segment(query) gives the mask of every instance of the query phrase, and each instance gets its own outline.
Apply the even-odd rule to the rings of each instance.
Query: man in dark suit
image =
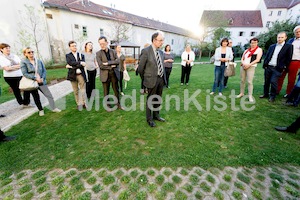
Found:
[[[86,96],[85,88],[86,76],[84,68],[85,64],[86,66],[84,55],[78,52],[77,51],[77,45],[75,41],[70,41],[69,43],[69,47],[71,51],[69,54],[66,54],[66,57],[68,72],[67,80],[71,81],[72,86],[74,93],[75,99],[77,106],[78,111],[83,109],[81,108],[86,108],[85,100]]]
[[[290,126],[286,127],[283,127],[277,126],[274,128],[278,131],[293,133],[297,134],[295,133],[299,130],[300,126],[300,117],[298,117]]]
[[[100,69],[100,79],[102,83],[104,92],[104,97],[106,101],[105,105],[106,105],[105,109],[109,112],[113,110],[110,108],[110,104],[108,104],[108,98],[110,86],[110,83],[112,83],[112,89],[113,87],[115,97],[117,101],[117,105],[118,109],[124,110],[123,109],[120,104],[119,90],[118,83],[118,82],[120,78],[120,71],[118,66],[119,64],[119,59],[116,52],[112,49],[109,49],[108,46],[107,38],[103,36],[101,36],[98,41],[101,48],[96,54],[96,58]]]
[[[139,62],[138,71],[143,81],[144,86],[148,89],[148,93],[146,107],[146,118],[147,122],[150,127],[155,127],[156,125],[153,120],[157,120],[165,123],[165,119],[161,118],[159,114],[159,111],[161,103],[161,99],[163,87],[166,83],[164,72],[163,64],[163,60],[164,53],[158,49],[162,47],[164,41],[164,37],[162,31],[156,31],[152,36],[152,45],[149,46],[143,49],[141,53]]]
[[[285,32],[281,32],[277,34],[277,43],[270,46],[267,52],[266,56],[264,60],[263,67],[265,70],[264,76],[265,80],[264,87],[264,94],[259,97],[262,98],[269,98],[269,102],[274,102],[276,97],[278,80],[284,70],[286,70],[289,65],[291,61],[293,50],[293,48],[291,44],[284,43],[287,38],[287,36]],[[270,84],[271,86],[271,92],[270,89]],[[270,94],[269,96],[269,92],[270,90]]]

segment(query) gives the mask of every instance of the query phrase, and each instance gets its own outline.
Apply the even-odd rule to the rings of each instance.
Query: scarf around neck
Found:
[[[259,47],[260,46],[255,47],[252,51],[251,48],[248,48],[243,57],[244,59],[245,57],[245,55],[249,52],[250,52],[248,56],[247,55],[248,58],[252,56]]]

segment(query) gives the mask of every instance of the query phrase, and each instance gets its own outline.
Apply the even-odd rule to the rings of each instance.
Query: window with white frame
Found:
[[[266,26],[268,29],[270,26],[270,21],[267,21]]]
[[[104,31],[101,27],[100,29],[100,37],[103,36],[104,36]]]
[[[255,30],[254,32],[253,30],[250,34],[250,36],[254,37],[256,34]]]
[[[171,40],[171,45],[174,45],[174,39]]]
[[[269,16],[272,16],[273,11],[270,11]]]
[[[277,16],[281,16],[282,11],[278,11],[278,12]]]
[[[85,26],[82,27],[82,32],[84,37],[87,37],[87,27]]]
[[[241,31],[239,32],[239,36],[244,36],[245,32]]]

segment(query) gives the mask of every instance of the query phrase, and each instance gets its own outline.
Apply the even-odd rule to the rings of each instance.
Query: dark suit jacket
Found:
[[[108,78],[108,74],[109,70],[113,69],[118,80],[120,80],[119,60],[116,51],[112,50],[113,49],[108,49],[110,56],[111,60],[109,61],[108,61],[105,53],[103,50],[99,50],[96,54],[96,59],[98,63],[100,70],[100,78],[101,82],[106,82]],[[103,63],[108,63],[108,65],[103,65]]]
[[[71,51],[69,54],[66,54],[66,58],[67,64],[68,64],[73,67],[68,69],[68,73],[67,80],[74,81],[76,81],[76,70],[79,69],[81,70],[81,73],[84,78],[85,82],[87,80],[84,68],[80,63],[81,61],[85,62],[85,58],[83,54],[81,54],[81,60],[79,54],[77,51],[77,55],[78,61],[77,61]]]
[[[158,67],[155,55],[154,54],[153,48],[152,45],[150,45],[142,50],[140,57],[138,69],[138,72],[143,80],[144,80],[144,86],[147,88],[154,88],[158,77]],[[162,60],[161,62],[163,65],[164,55],[163,51],[159,50],[160,56]],[[164,72],[164,82],[166,85],[165,73],[165,69]]]
[[[286,69],[287,71],[287,68],[289,65],[291,61],[293,52],[293,47],[291,44],[285,43],[281,50],[280,51],[278,55],[277,62],[277,64],[276,69],[280,72],[281,72]],[[276,45],[277,44],[272,44],[269,48],[267,52],[266,56],[264,60],[263,66],[265,69],[268,65],[273,55]]]

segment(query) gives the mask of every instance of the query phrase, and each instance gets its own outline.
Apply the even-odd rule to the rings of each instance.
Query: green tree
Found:
[[[225,28],[221,27],[220,27],[216,29],[213,34],[212,44],[214,49],[218,47],[219,45],[220,47],[220,42],[222,38],[230,38],[230,32],[226,31]]]
[[[288,38],[290,38],[294,37],[294,35],[293,30],[296,25],[297,27],[297,22],[294,22],[289,19],[284,21],[279,21],[273,22],[271,27],[269,28],[267,32],[262,33],[257,36],[257,37],[259,40],[259,45],[264,51],[268,51],[267,50],[271,44],[273,44],[277,42],[277,34],[282,31],[285,31],[287,34]]]
[[[18,31],[18,36],[20,44],[21,42],[22,48],[26,47],[31,46],[35,47],[37,55],[37,56],[41,58],[39,47],[39,43],[44,39],[45,34],[44,34],[46,29],[45,24],[42,17],[41,10],[37,10],[32,6],[24,4],[24,8],[25,7],[24,11],[19,11],[20,19],[19,23],[18,24],[20,28]]]
[[[129,38],[128,34],[131,29],[130,25],[129,25],[125,23],[126,19],[126,17],[122,14],[117,14],[116,20],[109,24],[110,27],[111,25],[112,31],[108,34],[113,42],[117,42],[118,43],[122,41],[127,41]]]

